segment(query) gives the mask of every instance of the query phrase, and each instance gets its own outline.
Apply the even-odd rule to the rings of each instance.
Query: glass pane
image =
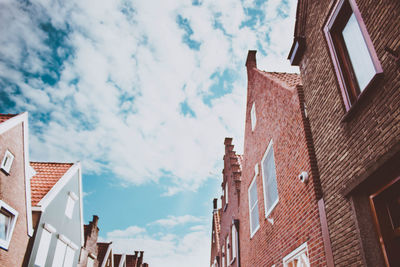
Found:
[[[254,205],[256,206],[252,209],[251,214],[251,230],[252,232],[257,228],[259,224],[259,220],[258,205]]]
[[[46,262],[48,252],[51,239],[51,233],[44,229],[43,228],[38,250],[36,255],[35,264],[35,265],[40,266],[44,266]]]
[[[272,146],[265,158],[264,163],[263,161],[264,177],[265,181],[264,182],[266,186],[267,187],[265,191],[267,195],[265,197],[267,204],[267,210],[269,211],[274,203],[278,198],[278,194],[276,178],[276,173],[274,159],[273,150]]]
[[[75,252],[71,247],[67,246],[66,252],[65,259],[63,267],[72,267],[73,265],[74,260],[74,256]]]
[[[52,267],[59,267],[63,266],[64,259],[65,255],[65,251],[67,246],[64,242],[59,239],[58,238],[54,257],[53,262],[53,263]]]
[[[250,189],[250,207],[253,207],[258,198],[257,191],[257,183],[255,180]]]
[[[0,212],[0,239],[6,240],[7,233],[8,227],[8,225],[9,217],[4,214],[5,213]]]
[[[343,30],[342,34],[344,39],[353,68],[361,91],[362,92],[371,80],[375,74],[375,69],[370,55],[366,44],[354,13],[353,13],[350,18]]]

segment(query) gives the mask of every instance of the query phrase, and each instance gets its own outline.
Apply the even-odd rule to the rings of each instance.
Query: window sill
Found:
[[[357,101],[349,108],[342,118],[341,122],[348,122],[353,118],[356,111],[360,109],[359,107],[364,103],[366,97],[370,92],[371,91],[375,90],[371,88],[375,88],[379,85],[380,81],[383,79],[383,73],[377,73],[368,85],[364,90],[358,97]]]

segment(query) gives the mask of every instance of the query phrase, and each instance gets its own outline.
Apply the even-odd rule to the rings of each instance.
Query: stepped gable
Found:
[[[226,173],[225,168],[228,168],[227,167],[232,171],[233,177],[232,177],[235,184],[236,190],[238,191],[240,190],[240,186],[242,167],[242,156],[237,154],[234,150],[234,145],[232,145],[232,138],[226,137],[224,143],[225,147],[225,151],[224,160],[228,166],[224,166],[223,174],[225,174]],[[229,159],[230,160],[225,161],[225,160],[228,155]],[[224,184],[225,182],[225,177],[223,182]]]
[[[40,201],[55,185],[71,167],[74,163],[66,163],[44,162],[31,162],[30,164],[37,173],[31,178],[31,184],[32,206],[37,205]]]

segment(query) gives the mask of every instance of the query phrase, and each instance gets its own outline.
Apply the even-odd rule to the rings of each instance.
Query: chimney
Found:
[[[144,251],[140,251],[139,258],[137,262],[137,266],[140,267],[142,267],[143,257]]]
[[[256,57],[256,52],[258,51],[254,50],[249,50],[248,53],[246,62],[246,66],[248,70],[252,68],[257,68]]]
[[[93,217],[92,222],[94,227],[97,227],[99,218],[97,215],[93,215]]]
[[[215,198],[213,200],[213,210],[216,211],[218,207],[218,200],[219,199]]]

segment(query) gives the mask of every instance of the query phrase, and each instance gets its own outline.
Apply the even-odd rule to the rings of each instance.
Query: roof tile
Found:
[[[19,114],[0,114],[0,123],[1,123]]]
[[[31,162],[30,165],[35,169],[36,173],[31,180],[31,194],[32,206],[37,205],[40,201],[53,187],[74,163],[64,163],[42,162]]]

